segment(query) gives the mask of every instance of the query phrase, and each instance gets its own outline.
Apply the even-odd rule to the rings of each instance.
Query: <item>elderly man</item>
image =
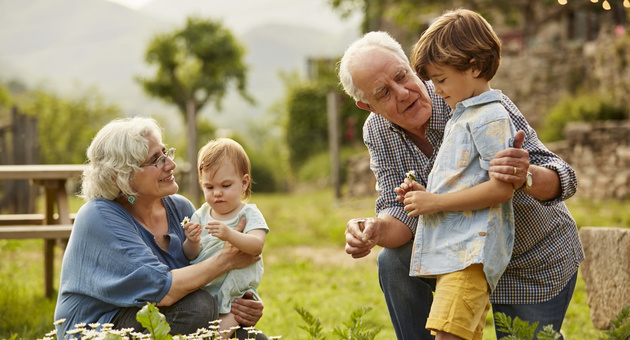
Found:
[[[433,84],[419,79],[412,69],[401,45],[385,32],[371,32],[349,46],[339,64],[339,78],[346,93],[355,99],[357,106],[370,112],[363,129],[364,141],[369,150],[372,168],[377,180],[378,197],[375,204],[376,217],[349,220],[346,231],[346,252],[356,258],[365,257],[376,244],[383,247],[378,256],[379,280],[398,339],[433,339],[424,327],[432,303],[435,280],[409,276],[409,262],[418,218],[408,218],[399,195],[412,188],[396,187],[404,181],[406,172],[416,171],[416,181],[424,187],[443,137],[444,128],[450,116],[450,107],[433,90]],[[498,152],[491,164],[490,174],[496,178],[513,184],[516,189],[513,199],[515,222],[515,244],[510,262],[491,297],[493,312],[499,312],[531,322],[539,322],[539,330],[546,325],[552,325],[556,331],[560,329],[575,286],[578,267],[584,256],[575,223],[563,201],[575,194],[577,182],[573,169],[543,145],[516,106],[504,95],[502,102],[519,132],[512,148]],[[505,335],[497,331],[497,339]]]

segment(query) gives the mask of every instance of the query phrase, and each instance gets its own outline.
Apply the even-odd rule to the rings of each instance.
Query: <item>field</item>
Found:
[[[265,274],[259,290],[265,305],[264,316],[257,326],[268,335],[281,335],[283,339],[308,339],[308,333],[300,328],[304,323],[294,308],[301,307],[320,320],[328,339],[333,339],[332,332],[335,327],[344,327],[353,311],[362,308],[372,308],[365,316],[364,321],[383,328],[375,339],[396,339],[378,283],[375,259],[378,248],[367,258],[354,260],[344,253],[344,232],[346,223],[350,218],[373,216],[373,198],[335,200],[331,190],[307,190],[292,194],[254,194],[251,202],[256,203],[264,214],[271,229],[264,252]],[[31,339],[40,338],[53,327],[54,301],[43,298],[43,277],[42,240],[10,241],[0,239],[0,334],[0,339],[8,339],[17,334],[17,339]],[[604,226],[629,227],[626,202],[592,202],[572,199],[567,202],[579,226]],[[592,327],[583,282],[580,276],[563,329],[567,339],[596,340],[601,332]],[[495,339],[492,323],[489,318],[484,340]],[[56,271],[60,269],[61,251],[57,255]],[[73,202],[75,212],[80,202]]]

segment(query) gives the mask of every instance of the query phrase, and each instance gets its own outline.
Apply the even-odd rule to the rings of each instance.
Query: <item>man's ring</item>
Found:
[[[518,174],[517,173],[517,169],[518,168],[514,167],[514,175]]]

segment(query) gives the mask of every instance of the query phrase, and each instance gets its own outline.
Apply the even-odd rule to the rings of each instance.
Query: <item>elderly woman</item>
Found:
[[[189,200],[177,194],[178,186],[173,175],[176,164],[173,160],[175,149],[169,149],[163,144],[161,129],[154,119],[137,117],[114,120],[100,130],[87,150],[89,165],[83,175],[81,196],[87,201],[78,211],[72,232],[63,259],[59,292],[55,313],[55,320],[66,319],[58,328],[58,338],[62,339],[65,332],[79,323],[113,323],[115,328],[133,327],[137,332],[145,330],[136,320],[136,314],[147,302],[156,303],[171,327],[171,334],[190,334],[219,318],[217,302],[213,296],[200,288],[232,269],[245,267],[259,260],[260,256],[249,255],[227,244],[222,253],[191,266],[181,249],[186,236],[180,223],[196,211]],[[232,304],[232,312],[243,326],[253,326],[261,318],[263,306],[260,301],[243,298]],[[245,339],[248,331],[238,330],[236,335]],[[262,333],[256,339],[267,339]],[[238,227],[244,228],[244,220]]]

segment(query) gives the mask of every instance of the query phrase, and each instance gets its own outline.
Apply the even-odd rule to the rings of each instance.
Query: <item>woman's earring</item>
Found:
[[[128,198],[128,202],[133,205],[136,198],[132,195],[129,195]]]

